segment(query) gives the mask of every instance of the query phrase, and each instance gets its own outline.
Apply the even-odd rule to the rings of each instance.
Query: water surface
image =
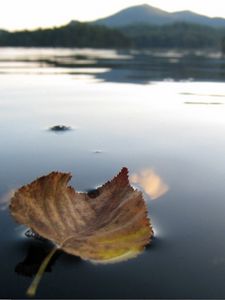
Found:
[[[0,179],[0,196],[3,202],[9,197],[10,192],[40,176],[55,170],[73,173],[72,184],[79,191],[90,190],[110,179],[124,166],[128,167],[133,184],[143,191],[155,233],[152,243],[143,254],[134,259],[122,263],[106,265],[95,265],[65,254],[58,255],[45,274],[37,293],[37,298],[225,298],[224,280],[225,276],[225,154],[225,108],[224,59],[217,53],[144,52],[118,52],[113,50],[41,49],[0,49],[0,133],[1,138],[0,157],[1,164]],[[22,298],[40,261],[48,251],[49,246],[24,236],[25,229],[14,222],[5,208],[0,213],[1,239],[1,273],[0,298]],[[60,124],[70,126],[72,130],[61,132],[51,132],[48,128]]]

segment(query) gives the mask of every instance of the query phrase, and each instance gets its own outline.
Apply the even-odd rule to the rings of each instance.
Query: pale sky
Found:
[[[0,29],[6,29],[10,30],[21,29],[32,29],[40,27],[49,27],[67,24],[70,20],[89,21],[108,16],[124,8],[135,5],[148,4],[170,12],[182,10],[191,10],[195,12],[213,17],[217,16],[225,18],[225,0],[143,0],[0,0]]]

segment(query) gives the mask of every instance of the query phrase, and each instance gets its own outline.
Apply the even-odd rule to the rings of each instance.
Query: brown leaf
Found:
[[[135,256],[143,250],[145,245],[149,243],[153,233],[147,214],[146,206],[141,193],[130,186],[128,178],[128,170],[124,167],[119,174],[111,181],[108,182],[94,192],[90,193],[78,193],[71,187],[67,185],[71,178],[71,174],[54,172],[42,177],[27,185],[22,187],[16,192],[11,200],[10,208],[12,216],[20,223],[24,224],[41,236],[53,242],[57,247],[70,254],[78,256],[85,259],[97,262],[111,262],[126,259]]]

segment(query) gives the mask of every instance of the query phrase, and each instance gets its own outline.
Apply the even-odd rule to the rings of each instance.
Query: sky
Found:
[[[130,6],[144,4],[148,4],[167,11],[171,12],[183,10],[191,10],[198,13],[213,17],[225,17],[224,0],[218,0],[209,1],[204,0],[0,0],[0,29],[14,30],[27,29],[33,29],[43,27],[49,27],[63,25],[72,20],[85,21],[89,21],[108,16],[120,10]]]

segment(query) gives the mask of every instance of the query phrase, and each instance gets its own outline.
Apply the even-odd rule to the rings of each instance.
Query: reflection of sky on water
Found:
[[[1,59],[10,59],[15,60],[24,59],[31,58],[29,59],[35,58],[39,60],[41,58],[46,58],[46,57],[51,59],[55,57],[59,57],[66,58],[71,57],[72,55],[76,56],[74,57],[82,55],[82,57],[92,57],[97,58],[104,57],[110,59],[121,59],[119,58],[128,59],[132,56],[125,54],[119,52],[121,51],[106,49],[108,50],[100,49],[92,49],[88,48],[82,49],[77,48],[72,49],[68,48],[19,48],[21,47],[16,48],[12,48],[2,47],[0,50]]]
[[[10,201],[11,198],[14,194],[16,190],[17,189],[11,189],[0,197],[0,210],[4,210],[8,209],[8,208]]]
[[[100,80],[108,82],[146,84],[150,81],[170,80],[181,81],[179,80],[224,81],[225,75],[224,67],[225,63],[225,58],[219,53],[211,51],[185,50],[122,50],[90,49],[50,49],[37,49],[33,48],[29,49],[21,48],[16,49],[8,48],[0,48],[0,74],[37,74],[41,75],[46,74],[73,74],[75,78],[83,74],[91,74]]]
[[[98,77],[114,67],[97,74],[89,65],[87,75],[80,68],[78,76],[66,71],[62,74],[43,72],[41,76],[30,68],[31,72],[20,74],[13,72],[10,66],[8,75],[0,75],[0,134],[1,138],[0,157],[1,162],[0,181],[0,196],[1,200],[13,188],[18,187],[54,170],[64,171],[73,173],[72,185],[81,191],[90,190],[110,179],[124,166],[128,167],[131,173],[139,176],[137,186],[141,187],[142,176],[141,171],[152,167],[156,173],[147,172],[150,178],[156,177],[160,192],[162,182],[169,187],[169,191],[163,195],[163,201],[147,201],[149,212],[156,234],[151,246],[138,258],[121,264],[97,267],[82,261],[76,263],[72,258],[65,255],[60,256],[51,273],[46,275],[40,287],[37,297],[44,298],[90,298],[90,295],[97,298],[224,298],[225,294],[224,280],[225,275],[224,260],[225,247],[224,230],[225,193],[224,176],[225,157],[224,155],[225,105],[188,105],[184,102],[224,103],[225,87],[224,82],[174,81],[151,81],[149,85],[149,77],[144,76],[145,84],[140,80],[132,78],[121,76],[121,82],[126,78],[128,84],[108,82]],[[1,241],[0,261],[1,265],[1,286],[0,297],[5,298],[24,298],[24,291],[31,280],[14,274],[17,264],[23,261],[30,247],[29,242],[16,231],[17,226],[6,211],[0,211]],[[59,135],[48,131],[48,128],[60,124],[69,126],[75,129]],[[54,51],[48,50],[50,59]],[[19,56],[26,56],[22,49]],[[147,187],[150,181],[143,179]],[[42,49],[43,57],[47,54]],[[16,49],[13,55],[19,54]],[[63,51],[57,54],[66,55]],[[97,156],[95,151],[101,151]],[[62,282],[66,277],[66,284]]]

